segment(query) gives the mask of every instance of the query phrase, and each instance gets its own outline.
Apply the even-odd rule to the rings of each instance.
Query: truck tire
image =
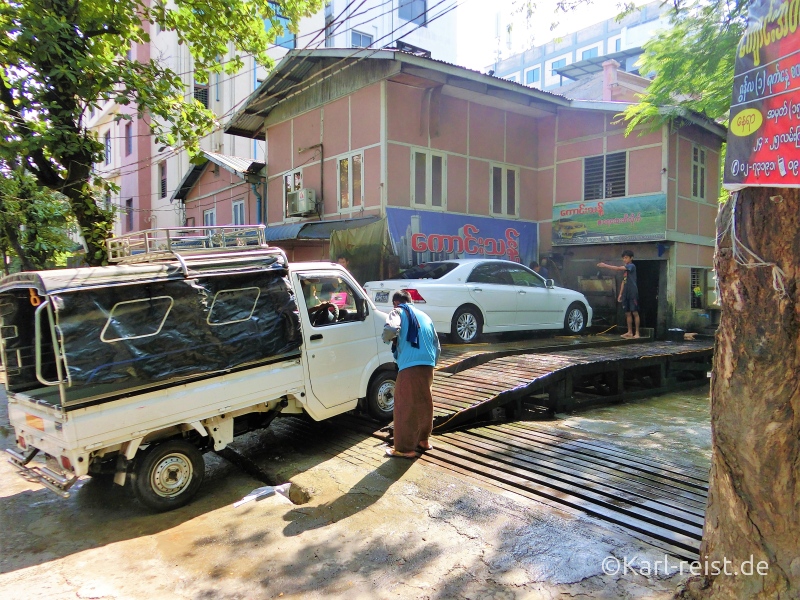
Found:
[[[201,452],[193,445],[182,440],[171,440],[148,447],[136,460],[131,477],[131,484],[134,495],[141,504],[153,510],[161,512],[175,509],[188,503],[199,489],[205,475],[205,465]]]
[[[582,304],[575,302],[568,307],[565,317],[564,324],[565,332],[569,334],[583,334],[586,328],[587,316],[587,312],[585,308]]]
[[[389,422],[393,419],[394,399],[396,372],[386,370],[379,373],[369,385],[367,399],[367,410],[372,417],[381,422]]]
[[[470,306],[463,306],[455,312],[451,322],[451,330],[450,337],[453,342],[466,344],[476,342],[479,338],[482,332],[483,323],[481,313],[477,308]]]

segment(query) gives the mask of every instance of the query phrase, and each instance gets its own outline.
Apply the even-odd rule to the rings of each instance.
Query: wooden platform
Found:
[[[484,360],[471,354],[436,371],[432,390],[434,401],[434,432],[438,433],[486,418],[491,411],[502,408],[515,411],[523,418],[525,411],[566,412],[581,406],[619,401],[656,394],[706,383],[706,373],[711,369],[713,344],[710,340],[689,342],[656,342],[569,349],[562,347],[550,352],[533,354],[513,354]]]

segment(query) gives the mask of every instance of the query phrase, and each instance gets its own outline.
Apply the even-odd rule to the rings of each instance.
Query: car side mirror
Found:
[[[547,288],[554,288],[555,286],[554,280],[552,279],[546,279],[545,283]]]

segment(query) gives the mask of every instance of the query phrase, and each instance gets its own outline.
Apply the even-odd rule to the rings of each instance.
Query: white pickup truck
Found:
[[[203,451],[223,449],[238,434],[267,426],[278,415],[305,413],[319,421],[361,406],[379,420],[391,420],[396,369],[389,348],[379,339],[386,319],[345,269],[332,263],[288,263],[284,252],[266,245],[263,227],[152,230],[109,239],[109,257],[114,266],[19,273],[0,279],[0,352],[5,369],[9,416],[19,448],[7,451],[22,474],[65,496],[78,477],[108,475],[119,485],[129,485],[139,502],[155,510],[168,510],[188,503],[204,477]]]

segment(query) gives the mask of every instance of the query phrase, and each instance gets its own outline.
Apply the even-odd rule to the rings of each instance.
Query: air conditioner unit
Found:
[[[287,216],[300,216],[316,212],[316,199],[315,190],[311,189],[303,189],[287,193],[287,199],[288,207]]]

